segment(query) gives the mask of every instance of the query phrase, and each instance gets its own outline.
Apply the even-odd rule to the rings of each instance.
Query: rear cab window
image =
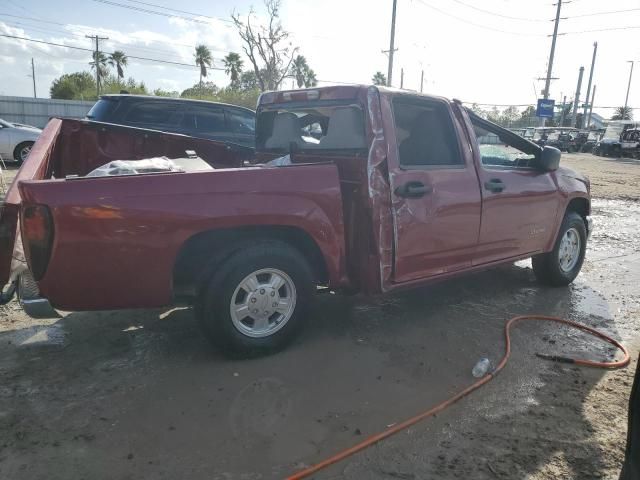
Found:
[[[457,138],[448,108],[444,103],[427,99],[411,97],[397,97],[393,102],[394,122],[400,167],[404,169],[445,168],[464,168],[464,160],[459,150]]]
[[[271,106],[259,111],[258,115],[256,145],[259,150],[278,153],[300,152],[347,155],[351,154],[356,155],[367,151],[367,145],[363,110],[359,105],[350,103],[338,104],[332,101],[321,101],[297,106]]]

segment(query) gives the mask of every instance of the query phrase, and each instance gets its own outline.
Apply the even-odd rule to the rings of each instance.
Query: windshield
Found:
[[[363,113],[359,106],[353,105],[341,105],[323,106],[319,104],[315,106],[307,106],[299,108],[283,108],[263,111],[259,113],[256,144],[259,149],[282,152],[289,152],[292,148],[300,151],[321,150],[336,150],[359,151],[366,148]]]
[[[612,139],[617,140],[620,138],[620,134],[623,132],[624,126],[625,125],[619,124],[609,124],[607,127],[603,137],[603,139]]]

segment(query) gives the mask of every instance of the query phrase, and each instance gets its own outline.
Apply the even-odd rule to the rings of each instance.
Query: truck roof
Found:
[[[100,99],[106,99],[136,101],[142,101],[146,102],[153,101],[171,101],[184,103],[188,103],[212,105],[217,105],[225,107],[228,107],[245,110],[249,112],[255,112],[251,109],[243,106],[205,100],[192,99],[149,95],[127,94],[105,94],[100,96]]]
[[[361,98],[365,96],[367,91],[371,88],[377,89],[380,95],[389,96],[412,96],[443,100],[450,100],[443,97],[390,87],[360,84],[345,85],[321,87],[292,90],[274,91],[262,93],[258,101],[259,106],[264,105],[317,100],[345,100]]]

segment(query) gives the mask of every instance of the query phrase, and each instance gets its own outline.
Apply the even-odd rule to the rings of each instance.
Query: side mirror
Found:
[[[546,171],[554,171],[558,169],[560,162],[561,154],[560,150],[554,147],[548,146],[544,146],[539,156],[536,160],[536,166],[539,170]]]

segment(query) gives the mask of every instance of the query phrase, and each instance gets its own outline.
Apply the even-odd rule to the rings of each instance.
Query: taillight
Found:
[[[51,252],[53,240],[53,222],[49,208],[43,205],[24,205],[21,214],[21,230],[26,258],[33,276],[35,280],[40,280],[46,271]]]

